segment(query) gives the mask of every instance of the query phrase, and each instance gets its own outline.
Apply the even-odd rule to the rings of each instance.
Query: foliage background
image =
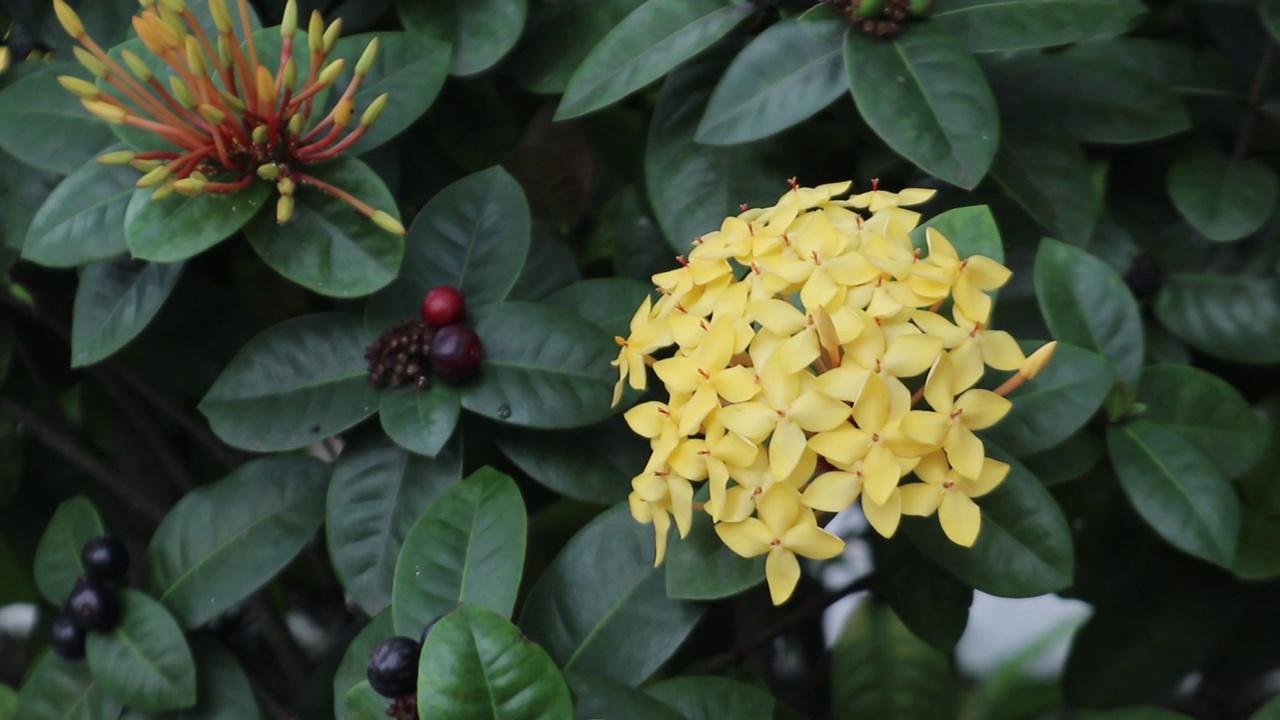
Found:
[[[512,621],[548,653],[520,658],[521,675],[564,712],[562,671],[581,717],[1035,718],[1086,708],[1114,718],[1277,718],[1280,660],[1280,485],[1276,477],[1280,295],[1276,249],[1280,2],[1259,0],[946,0],[891,42],[871,40],[809,3],[711,0],[373,0],[302,3],[388,41],[378,74],[406,101],[389,112],[382,144],[331,170],[391,202],[410,229],[402,246],[369,225],[345,221],[319,238],[314,226],[262,223],[249,208],[201,207],[180,221],[131,213],[135,175],[91,162],[120,140],[53,82],[77,66],[45,0],[11,0],[0,7],[10,65],[0,76],[0,234],[7,287],[0,301],[0,604],[59,600],[78,571],[75,557],[45,549],[58,538],[86,539],[108,527],[135,551],[131,620],[166,628],[139,652],[161,669],[147,692],[138,662],[92,672],[45,657],[41,629],[27,642],[0,636],[0,718],[111,718],[168,712],[167,717],[374,717],[358,684],[368,647],[393,632],[408,634],[465,599],[426,654],[449,658],[468,637],[512,643]],[[719,552],[707,526],[676,547],[664,569],[650,570],[649,533],[618,508],[647,451],[608,408],[613,343],[654,274],[741,203],[771,203],[795,175],[806,185],[844,179],[940,189],[924,212],[967,251],[1001,255],[1016,274],[997,302],[995,324],[1021,338],[1063,342],[1052,368],[1014,396],[1015,411],[984,437],[1015,463],[1015,475],[983,504],[984,534],[972,552],[950,547],[931,524],[909,522],[891,543],[870,539],[873,573],[835,589],[807,579],[789,607],[770,609],[757,566]],[[425,286],[460,283],[490,357],[474,386],[381,398],[363,381],[363,346],[411,310]],[[958,674],[952,658],[975,589],[1009,598],[1057,593],[1092,605],[1060,677],[1035,678],[1017,661],[983,683]],[[132,0],[83,0],[77,7],[105,47],[125,40]],[[871,591],[831,649],[823,648],[817,619],[843,594]],[[423,679],[457,691],[478,681],[444,672]],[[525,717],[536,708],[513,695],[498,717]],[[280,19],[281,1],[254,3],[268,28]],[[429,567],[430,593],[400,576]],[[451,704],[431,717],[481,717]]]

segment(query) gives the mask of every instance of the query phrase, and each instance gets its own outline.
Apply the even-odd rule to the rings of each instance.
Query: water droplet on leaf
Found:
[[[504,404],[499,407],[497,411],[500,418],[506,419],[510,417],[512,413],[511,408]]]

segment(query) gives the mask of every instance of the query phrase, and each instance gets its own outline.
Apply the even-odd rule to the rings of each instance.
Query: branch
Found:
[[[1242,160],[1251,143],[1253,133],[1260,107],[1264,98],[1268,77],[1276,46],[1275,41],[1268,36],[1256,71],[1248,100],[1248,106],[1242,119],[1240,129],[1235,147],[1232,154],[1232,160],[1237,161]]]

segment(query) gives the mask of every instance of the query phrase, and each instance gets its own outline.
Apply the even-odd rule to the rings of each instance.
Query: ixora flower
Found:
[[[325,92],[336,83],[346,65],[341,58],[325,64],[341,33],[341,19],[327,26],[318,12],[313,12],[308,30],[309,68],[303,78],[293,55],[298,26],[297,0],[287,1],[280,30],[282,43],[275,73],[262,63],[254,39],[246,0],[237,0],[241,38],[226,0],[208,0],[217,33],[212,38],[183,0],[142,0],[143,11],[132,19],[135,31],[157,64],[171,72],[166,86],[142,57],[126,49],[119,52],[123,66],[88,35],[81,20],[64,0],[54,0],[55,13],[64,28],[81,46],[74,51],[81,63],[111,89],[70,76],[59,77],[64,88],[78,96],[87,110],[104,121],[152,132],[158,141],[156,150],[111,152],[99,158],[103,164],[132,166],[145,174],[137,181],[138,188],[155,188],[151,198],[159,200],[175,192],[187,195],[235,193],[246,189],[259,178],[275,183],[279,192],[277,219],[280,224],[292,219],[297,185],[310,185],[345,202],[390,233],[405,234],[403,225],[387,212],[372,207],[346,191],[305,172],[304,167],[336,157],[365,135],[387,104],[386,93],[371,102],[354,126],[356,93],[371,70],[378,50],[378,39],[371,41],[355,66],[352,79],[330,111],[314,124],[310,123]]]
[[[772,208],[746,209],[697,241],[680,268],[653,276],[660,298],[645,300],[632,318],[628,338],[618,338],[616,404],[626,386],[646,389],[650,365],[669,393],[668,401],[639,404],[624,415],[634,432],[650,440],[653,455],[633,482],[629,505],[636,521],[655,526],[656,564],[663,561],[670,525],[686,537],[695,511],[708,512],[720,539],[739,556],[767,555],[766,578],[776,605],[790,597],[799,578],[799,557],[826,559],[840,554],[844,541],[820,528],[820,519],[860,503],[871,526],[886,538],[894,535],[903,515],[937,516],[945,535],[959,546],[973,546],[981,529],[981,511],[973,499],[992,491],[1006,477],[1010,466],[989,457],[977,432],[998,422],[1012,407],[1005,395],[1040,372],[1053,355],[1055,342],[1026,357],[1009,334],[987,328],[992,305],[989,293],[1005,284],[1011,273],[994,259],[978,255],[963,257],[940,231],[926,229],[927,251],[915,248],[909,235],[920,219],[909,207],[928,201],[935,191],[911,188],[894,194],[877,188],[842,200],[850,182],[805,188],[793,185]],[[974,388],[987,367],[1016,373],[995,391]],[[695,503],[696,484],[709,480],[709,501]],[[938,313],[949,300],[955,325]],[[731,262],[747,270],[737,278]],[[902,484],[913,473],[919,481]]]

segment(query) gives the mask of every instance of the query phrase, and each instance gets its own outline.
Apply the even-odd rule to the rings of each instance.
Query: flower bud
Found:
[[[365,127],[371,126],[378,118],[386,106],[390,94],[384,93],[374,100],[362,115],[361,121],[361,125]]]
[[[93,83],[71,76],[59,76],[57,79],[64,89],[82,98],[95,99],[101,94],[101,90]]]
[[[293,58],[289,58],[286,62],[282,72],[283,76],[283,86],[290,91],[295,90],[298,82],[298,74],[297,65]]]
[[[220,34],[217,41],[218,63],[224,68],[233,66],[234,61],[234,57],[232,52],[230,36],[226,34]]]
[[[377,211],[371,216],[371,220],[379,227],[389,232],[400,235],[405,235],[405,229],[403,225],[392,216],[383,211]]]
[[[246,106],[240,98],[224,90],[218,92],[226,105],[235,113],[242,114],[246,111]]]
[[[118,151],[105,154],[97,158],[97,162],[104,165],[115,166],[124,166],[129,164],[136,158],[136,153],[131,151]]]
[[[91,73],[97,77],[101,78],[105,78],[110,75],[110,71],[107,65],[83,48],[79,47],[75,47],[73,51],[78,61]]]
[[[369,42],[356,65],[355,69],[355,73],[360,76],[367,76],[371,70],[379,49],[379,39],[376,37]]]
[[[159,201],[168,197],[174,193],[175,188],[173,183],[167,183],[154,190],[149,200],[155,201]]]
[[[1022,376],[1029,380],[1034,379],[1044,368],[1051,360],[1056,350],[1057,345],[1057,341],[1051,341],[1038,349],[1026,358],[1017,374]]]
[[[323,17],[318,10],[313,10],[310,18],[308,30],[308,40],[309,48],[312,53],[320,53],[324,47],[324,39],[323,37],[325,29]]]
[[[339,129],[344,128],[350,124],[354,111],[354,100],[351,98],[344,98],[338,104],[335,110],[334,117],[334,124]]]
[[[220,34],[232,34],[234,27],[232,17],[225,4],[225,0],[209,0],[210,9],[217,29]]]
[[[194,196],[203,192],[206,182],[193,177],[188,177],[174,182],[172,187],[180,194],[190,196]]]
[[[63,0],[54,0],[54,9],[58,20],[66,32],[73,38],[78,38],[85,35],[85,29],[83,24],[74,10]]]
[[[170,172],[168,166],[159,166],[146,173],[134,185],[139,188],[144,188],[156,186],[168,179]]]
[[[251,136],[254,143],[258,145],[265,146],[269,139],[269,129],[264,125],[258,125],[252,131]]]
[[[178,13],[184,13],[187,8],[183,0],[161,0],[162,4],[171,11]]]
[[[144,15],[132,17],[132,23],[139,38],[141,39],[148,51],[157,56],[163,56],[168,49],[157,35],[151,24],[146,20]]]
[[[123,109],[105,102],[95,100],[83,99],[80,101],[88,111],[100,119],[112,124],[124,124],[127,114]]]
[[[300,136],[304,129],[305,118],[301,115],[297,114],[291,116],[287,126],[290,134],[295,137]]]
[[[932,11],[934,4],[934,0],[910,0],[908,12],[912,17],[921,18],[927,17]]]
[[[256,81],[259,104],[271,107],[275,107],[278,97],[276,92],[274,80],[269,70],[263,65],[259,64],[256,71]]]
[[[284,38],[291,38],[295,36],[297,30],[298,12],[296,0],[288,0],[285,6],[280,27],[281,36]]]
[[[187,35],[187,29],[184,21],[180,14],[175,12],[165,5],[162,5],[157,8],[157,12],[162,22],[166,26],[176,34],[180,41]]]
[[[163,164],[161,161],[152,159],[142,159],[136,158],[128,162],[129,166],[140,172],[145,173],[149,172],[159,167]]]
[[[221,125],[226,119],[225,113],[215,106],[207,104],[201,104],[198,109],[199,114],[207,121],[214,125]]]
[[[342,72],[345,66],[345,60],[340,58],[335,60],[324,68],[318,76],[318,82],[323,86],[330,86],[336,81]]]
[[[152,73],[148,65],[136,54],[126,49],[121,50],[121,56],[131,73],[141,81],[146,82],[152,78]]]
[[[279,169],[277,165],[273,164],[262,164],[257,169],[257,175],[266,180],[276,180],[279,173]]]
[[[199,45],[194,36],[188,35],[185,39],[185,52],[188,66],[193,74],[200,76],[206,75],[208,71],[203,54]]]
[[[277,206],[277,211],[276,215],[278,224],[283,224],[291,220],[293,215],[295,202],[293,197],[289,196],[281,196],[278,201]]]
[[[285,177],[278,180],[277,184],[277,188],[281,195],[288,196],[292,196],[296,189],[296,183],[291,178]]]
[[[175,99],[186,109],[193,109],[197,104],[197,99],[185,83],[177,76],[175,75],[170,77],[170,86]]]
[[[331,52],[340,37],[342,28],[342,19],[338,18],[326,29],[323,35],[323,51],[327,53]]]

